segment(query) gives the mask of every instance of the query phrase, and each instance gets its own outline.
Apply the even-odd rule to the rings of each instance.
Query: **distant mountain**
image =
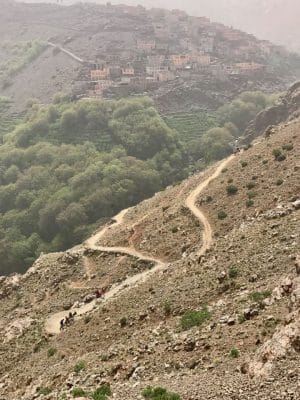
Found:
[[[210,17],[214,20],[224,23],[254,34],[260,38],[267,39],[279,44],[284,45],[294,51],[300,52],[300,26],[299,22],[300,8],[300,2],[297,0],[200,0],[196,1],[192,0],[124,0],[123,3],[134,5],[140,4],[146,7],[159,7],[172,9],[177,8],[182,9],[193,15],[198,15]],[[49,2],[66,5],[78,3],[78,0],[26,0],[26,2]],[[105,4],[106,0],[94,0],[93,2]],[[111,4],[117,4],[123,2],[119,0],[112,0]],[[87,1],[81,0],[81,2],[89,2]]]

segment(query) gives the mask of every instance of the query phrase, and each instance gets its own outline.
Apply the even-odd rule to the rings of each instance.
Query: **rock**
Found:
[[[217,278],[219,283],[223,283],[227,276],[226,272],[224,271],[222,271],[218,276]]]
[[[286,292],[286,294],[290,293],[292,288],[293,284],[292,280],[288,277],[286,278],[285,278],[283,282],[282,281],[281,286],[285,294]]]
[[[300,209],[300,199],[297,200],[292,203],[292,205],[296,210]]]

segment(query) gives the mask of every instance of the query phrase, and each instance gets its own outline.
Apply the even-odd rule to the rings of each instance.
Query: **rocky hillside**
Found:
[[[288,91],[288,92],[281,97],[277,103],[277,104],[259,113],[253,121],[249,125],[246,129],[244,133],[244,141],[249,143],[256,137],[264,133],[268,136],[272,134],[277,129],[276,126],[281,123],[288,122],[292,121],[300,117],[300,82],[296,82]]]
[[[270,138],[257,140],[248,150],[224,160],[204,172],[162,192],[132,208],[121,213],[83,244],[64,253],[42,255],[26,274],[1,279],[0,294],[1,298],[0,325],[2,331],[0,349],[0,399],[69,399],[79,396],[83,399],[128,399],[157,398],[147,386],[164,388],[174,393],[161,398],[189,400],[205,399],[244,400],[249,399],[278,400],[299,398],[300,314],[300,257],[299,248],[300,230],[300,189],[299,184],[300,118],[277,126]],[[60,332],[60,321],[71,311],[78,313]],[[98,288],[107,288],[104,296],[95,295]]]
[[[66,7],[55,4],[25,4],[6,0],[2,6],[0,18],[0,33],[3,41],[0,47],[0,54],[6,54],[9,45],[12,49],[21,43],[35,41],[48,46],[40,55],[17,70],[12,69],[9,81],[0,82],[0,94],[10,99],[14,110],[23,110],[28,98],[35,97],[46,104],[58,92],[64,92],[76,96],[120,97],[148,92],[155,100],[162,113],[181,111],[189,111],[196,108],[205,109],[215,109],[243,91],[258,89],[273,92],[283,90],[300,74],[300,59],[280,47],[265,41],[260,41],[253,36],[211,21],[205,17],[190,17],[185,12],[177,10],[170,11],[159,9],[147,10],[141,6],[137,7],[88,4],[78,4]],[[3,57],[4,64],[10,63],[7,58]],[[3,66],[0,62],[0,71]]]

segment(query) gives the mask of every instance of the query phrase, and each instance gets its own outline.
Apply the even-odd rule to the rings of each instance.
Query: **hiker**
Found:
[[[68,316],[66,316],[65,319],[65,324],[66,326],[70,324],[70,320]]]
[[[64,320],[63,318],[60,322],[60,330],[61,332],[64,328]]]
[[[69,316],[68,316],[70,321],[74,319],[74,314],[71,312],[69,312]]]

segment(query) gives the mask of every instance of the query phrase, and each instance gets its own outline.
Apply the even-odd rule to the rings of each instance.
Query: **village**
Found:
[[[109,93],[112,95],[137,93],[154,90],[161,87],[166,83],[182,79],[193,82],[208,79],[219,81],[240,80],[255,80],[256,74],[268,76],[274,72],[269,60],[270,55],[278,54],[282,56],[283,49],[267,41],[259,41],[253,36],[212,21],[205,17],[189,17],[184,11],[176,10],[167,13],[159,9],[153,9],[148,20],[148,26],[135,28],[132,40],[128,42],[128,47],[116,46],[112,44],[107,53],[99,55],[94,63],[89,62],[85,69],[89,77],[88,97],[106,98]],[[139,18],[139,14],[143,15],[145,11],[142,7],[136,7],[118,6],[118,10],[127,15],[131,13],[133,17]],[[112,26],[105,26],[106,31],[115,28]]]

